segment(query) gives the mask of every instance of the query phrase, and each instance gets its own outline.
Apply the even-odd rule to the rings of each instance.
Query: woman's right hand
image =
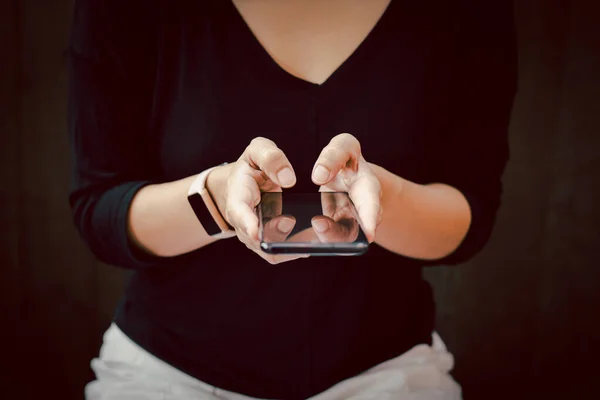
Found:
[[[215,169],[209,176],[207,180],[207,187],[221,213],[227,221],[235,230],[238,238],[249,248],[271,264],[276,264],[304,257],[293,255],[271,255],[264,252],[260,249],[259,236],[259,222],[255,209],[261,199],[261,192],[275,192],[294,186],[296,182],[296,178],[293,168],[284,153],[269,139],[259,137],[252,140],[238,160],[234,163]],[[283,238],[287,237],[295,225],[295,221],[286,219],[286,223],[277,224]]]

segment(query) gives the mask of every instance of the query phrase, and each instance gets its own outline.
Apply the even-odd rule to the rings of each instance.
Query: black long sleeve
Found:
[[[155,45],[156,37],[152,2],[94,0],[90,1],[77,1],[69,44],[68,125],[74,164],[73,184],[69,199],[76,228],[93,253],[101,260],[110,264],[130,268],[139,268],[154,264],[155,259],[137,250],[129,240],[127,230],[127,215],[134,194],[142,187],[158,180],[155,148],[148,147],[149,126],[153,99],[152,86],[156,60]]]
[[[454,26],[458,32],[452,57],[456,60],[451,67],[450,93],[452,97],[447,134],[439,149],[442,157],[438,167],[439,181],[450,185],[461,191],[471,207],[472,219],[468,233],[460,245],[451,255],[427,264],[458,264],[469,260],[482,250],[491,237],[503,191],[502,176],[509,157],[508,126],[517,84],[517,58],[512,6],[506,1],[488,2],[459,2],[456,7],[462,6],[455,15],[459,16]]]

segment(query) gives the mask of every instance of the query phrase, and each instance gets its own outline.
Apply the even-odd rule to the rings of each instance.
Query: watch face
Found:
[[[212,236],[221,233],[221,229],[215,221],[208,209],[202,197],[199,193],[194,193],[188,196],[188,201],[198,219],[207,233]]]

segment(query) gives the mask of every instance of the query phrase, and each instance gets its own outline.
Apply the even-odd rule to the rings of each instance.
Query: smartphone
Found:
[[[329,192],[303,193],[294,193],[271,192],[263,193],[257,209],[259,220],[259,234],[261,250],[270,254],[296,254],[320,256],[363,255],[368,249],[369,243],[363,230],[355,207],[347,193]]]

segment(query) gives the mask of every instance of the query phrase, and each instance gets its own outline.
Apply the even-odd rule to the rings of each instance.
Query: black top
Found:
[[[462,263],[480,250],[488,240],[501,196],[501,175],[508,157],[507,128],[516,82],[511,2],[466,0],[393,1],[361,47],[321,86],[289,75],[267,55],[230,1],[78,0],[70,42],[69,128],[74,158],[74,184],[70,199],[76,227],[95,255],[104,262],[134,271],[114,320],[137,344],[179,369],[209,384],[258,398],[306,398],[421,343],[429,343],[434,319],[432,292],[421,276],[422,266]],[[137,251],[127,239],[126,217],[133,194],[144,185],[181,179],[226,161],[235,161],[254,136],[271,138],[288,156],[298,175],[297,191],[317,191],[309,176],[319,153],[332,137],[346,131],[359,138],[366,159],[417,183],[445,182],[463,191],[473,211],[472,225],[460,248],[447,258],[433,262],[409,259],[373,245],[366,256],[349,258],[310,258],[273,267],[233,238],[175,258],[158,258]]]

